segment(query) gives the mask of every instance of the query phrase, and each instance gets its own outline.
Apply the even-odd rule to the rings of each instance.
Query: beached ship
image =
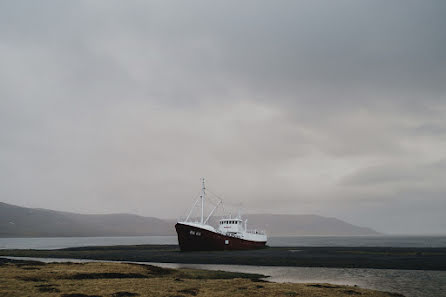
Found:
[[[202,178],[202,186],[201,193],[185,220],[179,221],[175,226],[178,237],[179,244],[182,251],[224,250],[242,250],[266,248],[267,236],[263,231],[247,229],[247,219],[243,220],[240,214],[234,217],[230,215],[219,219],[217,228],[210,225],[209,220],[215,212],[218,207],[222,204],[222,200],[218,198],[218,201],[207,217],[205,217],[204,208],[205,210],[206,191],[205,182]],[[190,219],[193,210],[200,204],[201,214],[198,219]]]

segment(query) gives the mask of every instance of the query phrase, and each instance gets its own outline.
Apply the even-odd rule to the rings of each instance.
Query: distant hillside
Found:
[[[0,237],[49,237],[72,236],[128,236],[151,235],[176,235],[174,228],[175,220],[162,220],[157,218],[126,214],[86,215],[42,209],[26,208],[0,202]],[[313,215],[284,215],[262,214],[247,215],[249,228],[255,228],[266,230],[269,236],[329,235],[349,236],[362,235],[375,235],[380,234],[369,228],[355,226],[335,218],[330,218]]]
[[[126,214],[87,215],[41,209],[37,209],[20,207],[0,202],[0,237],[47,237],[70,236],[127,236],[150,235],[176,235],[173,225],[157,218]]]
[[[247,216],[248,220],[248,228],[254,227],[262,229],[267,231],[269,235],[274,236],[312,235],[353,236],[377,235],[381,234],[370,228],[356,226],[335,218],[324,217],[316,215],[283,215],[261,214],[252,214]]]

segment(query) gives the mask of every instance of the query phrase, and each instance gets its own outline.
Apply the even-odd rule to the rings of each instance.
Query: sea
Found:
[[[268,237],[268,245],[272,247],[302,247],[306,246],[323,247],[416,247],[422,248],[431,247],[446,247],[446,236],[297,236],[293,237]],[[130,236],[128,237],[49,237],[43,238],[0,238],[0,249],[56,249],[72,247],[93,246],[128,245],[159,244],[176,245],[178,241],[176,236]]]
[[[164,267],[179,268],[191,268],[265,274],[269,276],[266,280],[278,282],[315,283],[326,283],[355,286],[366,288],[403,294],[407,297],[446,297],[446,271],[412,270],[380,269],[346,268],[294,267],[283,267],[232,265],[162,263],[146,263]],[[268,245],[275,247],[313,246],[326,247],[346,246],[353,247],[446,247],[446,236],[359,236],[349,237],[327,236],[302,236],[298,237],[269,237]],[[139,236],[135,237],[77,237],[43,238],[0,238],[0,249],[55,249],[71,247],[152,244],[178,244],[176,236]],[[31,258],[47,262],[58,262],[62,261],[83,262],[89,260]]]

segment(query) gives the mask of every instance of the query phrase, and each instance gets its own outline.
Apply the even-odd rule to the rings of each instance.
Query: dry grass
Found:
[[[399,296],[392,294],[362,289],[355,287],[341,286],[325,284],[281,284],[260,281],[258,275],[185,269],[174,270],[142,265],[110,263],[67,264],[67,263],[39,265],[30,263],[28,264],[6,263],[0,266],[0,297],[7,296],[40,296],[75,297],[100,296],[105,297],[158,296],[172,297],[209,296],[215,297],[240,296],[278,296],[282,297],[305,296],[353,296],[370,297]]]

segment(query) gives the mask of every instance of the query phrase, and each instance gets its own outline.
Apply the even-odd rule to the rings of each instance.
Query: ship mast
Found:
[[[204,202],[206,193],[205,190],[206,190],[205,185],[205,180],[206,179],[202,178],[202,187],[201,204],[201,224],[205,223],[204,222]]]

